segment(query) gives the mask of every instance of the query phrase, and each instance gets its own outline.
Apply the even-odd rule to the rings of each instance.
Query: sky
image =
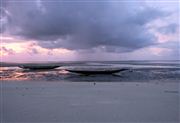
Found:
[[[50,61],[96,61],[131,60],[180,60],[180,38],[179,34],[180,8],[180,1],[174,0],[169,1],[167,0],[125,0],[127,1],[119,0],[114,1],[112,0],[88,1],[89,0],[78,1],[68,0],[70,1],[54,0],[1,0],[0,14],[1,12],[0,21],[1,25],[0,28],[1,40],[0,53],[1,61],[5,62]]]

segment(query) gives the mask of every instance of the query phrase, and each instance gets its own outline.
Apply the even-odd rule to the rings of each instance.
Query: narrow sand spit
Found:
[[[3,123],[10,123],[14,122],[19,123],[42,123],[65,122],[69,123],[92,122],[100,123],[105,122],[111,123],[112,122],[123,122],[134,123],[138,122],[149,123],[179,123],[180,105],[179,101],[180,95],[180,83],[176,82],[170,83],[162,83],[154,82],[152,83],[128,82],[110,83],[106,82],[102,83],[92,82],[32,82],[9,82],[5,81],[1,83],[2,87],[2,91],[3,100],[0,102],[4,104],[1,110],[3,121]]]

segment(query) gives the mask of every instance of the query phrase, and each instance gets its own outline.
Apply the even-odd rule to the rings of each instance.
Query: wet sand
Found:
[[[19,81],[15,82],[9,81],[2,81],[1,84],[1,90],[3,98],[0,102],[3,103],[3,107],[1,107],[2,119],[3,123],[65,123],[90,123],[104,123],[102,122],[110,123],[114,122],[121,123],[166,123],[180,123],[180,83],[176,82],[171,83],[169,82],[164,83],[160,82],[117,82],[101,82],[97,83],[91,82],[35,82],[28,81],[28,82]]]

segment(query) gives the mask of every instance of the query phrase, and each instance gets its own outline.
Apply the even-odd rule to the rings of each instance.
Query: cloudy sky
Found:
[[[143,1],[139,0],[114,1],[110,0],[92,1],[80,1],[34,0],[2,0],[0,9],[1,15],[0,19],[1,25],[1,45],[0,49],[1,53],[1,61],[21,62],[28,61],[65,61],[94,60],[176,60],[180,59],[179,21],[180,17],[180,2],[177,0],[170,0],[172,1],[165,0],[161,1],[155,0],[148,1],[144,0]]]

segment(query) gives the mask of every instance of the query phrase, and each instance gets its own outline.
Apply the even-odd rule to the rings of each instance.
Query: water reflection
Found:
[[[180,69],[179,67],[175,68],[174,67],[170,68],[156,68],[158,67],[151,68],[147,68],[141,67],[143,68],[138,68],[134,67],[131,71],[120,72],[115,75],[95,75],[87,76],[79,74],[71,73],[65,70],[66,69],[73,67],[71,66],[67,66],[65,67],[61,67],[56,69],[48,70],[33,70],[23,69],[16,67],[0,67],[0,80],[4,80],[13,81],[17,80],[20,81],[24,80],[31,81],[31,80],[38,81],[55,81],[80,82],[95,82],[93,81],[100,82],[124,82],[128,81],[129,82],[136,81],[140,82],[141,81],[164,81],[162,82],[169,81],[179,81],[180,77]],[[75,68],[79,68],[77,67],[83,68],[83,66],[74,66]],[[115,65],[116,68],[119,65]]]
[[[11,68],[9,67],[5,68],[7,67],[0,67],[0,79],[3,80],[45,80],[54,79],[59,77],[59,75],[64,75],[68,74],[68,72],[64,70],[60,69],[48,70],[26,70],[15,67]]]
[[[14,68],[10,67],[6,68],[7,67],[1,67],[0,70],[0,79],[3,80],[27,80],[27,76],[24,75],[24,73],[21,73],[23,72],[19,69],[15,67]]]

